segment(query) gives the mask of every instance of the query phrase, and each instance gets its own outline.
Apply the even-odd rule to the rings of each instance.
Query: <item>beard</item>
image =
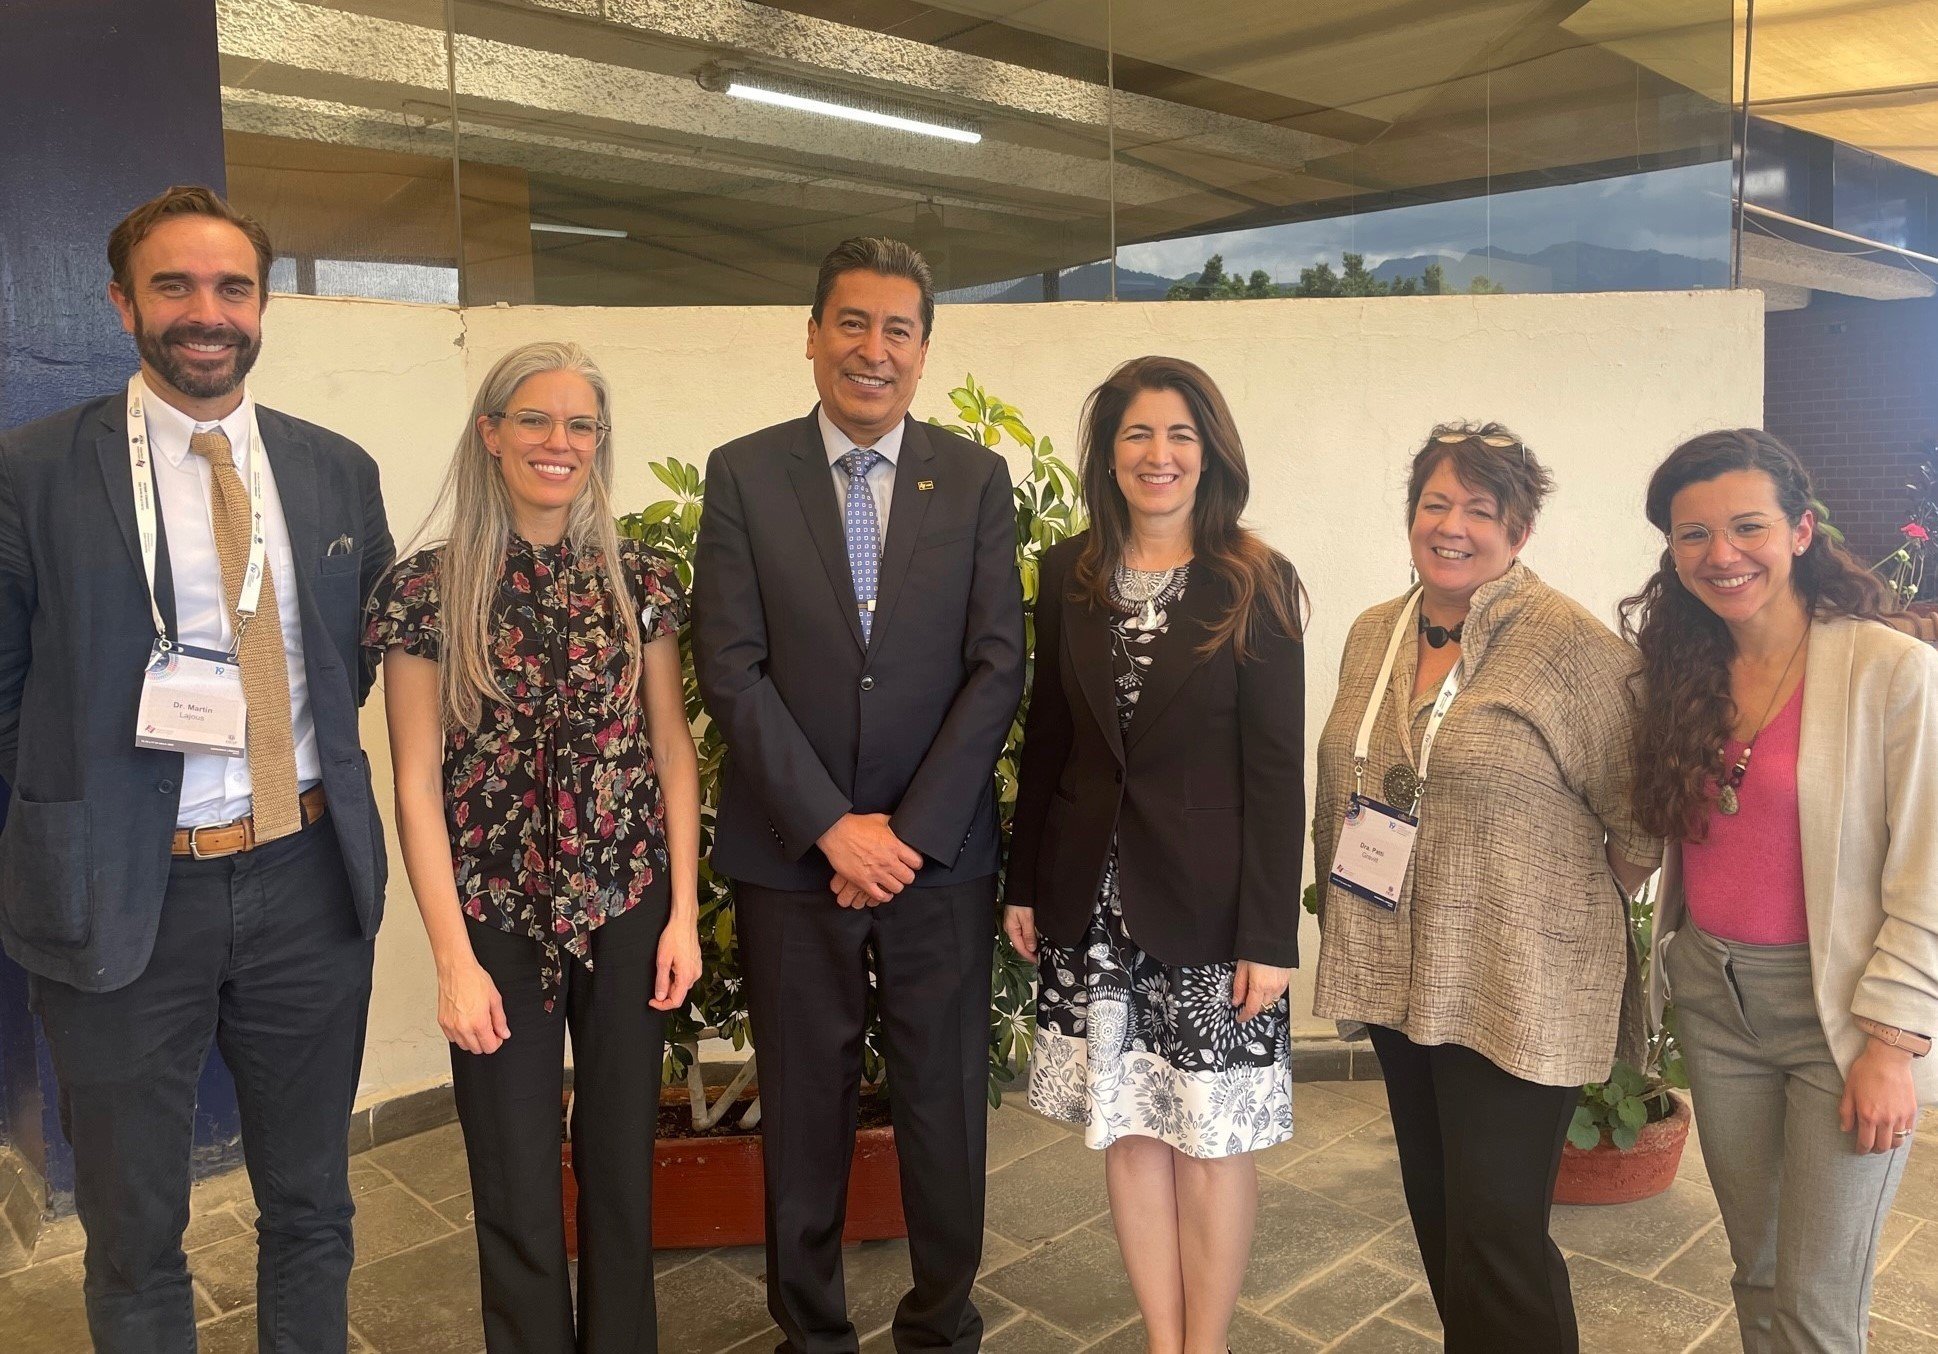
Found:
[[[142,322],[138,308],[135,312],[137,352],[171,387],[195,399],[211,399],[226,396],[242,384],[260,354],[261,336],[252,337],[231,325],[204,326],[183,322],[157,334]],[[174,345],[183,341],[231,344],[229,364],[212,368],[183,358]]]

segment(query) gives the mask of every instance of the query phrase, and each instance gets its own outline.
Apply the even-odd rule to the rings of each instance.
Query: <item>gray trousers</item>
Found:
[[[1745,1354],[1863,1354],[1878,1240],[1908,1157],[1909,1143],[1887,1154],[1859,1154],[1838,1120],[1844,1084],[1815,1010],[1807,945],[1761,946],[1717,939],[1687,924],[1666,943],[1662,956],[1691,1082],[1695,1118],[1735,1267],[1732,1286]]]

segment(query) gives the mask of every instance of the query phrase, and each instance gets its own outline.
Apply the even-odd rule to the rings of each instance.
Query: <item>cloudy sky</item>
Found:
[[[1630,250],[1654,250],[1700,258],[1724,258],[1729,252],[1730,165],[1720,162],[1554,187],[1300,223],[1119,247],[1118,268],[1175,277],[1197,274],[1209,254],[1223,253],[1227,271],[1243,275],[1262,267],[1277,281],[1295,281],[1300,269],[1325,260],[1335,264],[1347,250],[1365,254],[1369,268],[1388,258],[1441,254],[1457,257],[1489,245],[1528,255],[1554,243],[1577,241]]]

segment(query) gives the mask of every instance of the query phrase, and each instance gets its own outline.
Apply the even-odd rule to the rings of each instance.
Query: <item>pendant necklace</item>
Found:
[[[1382,787],[1388,804],[1398,806],[1414,803],[1420,793],[1421,781],[1416,769],[1410,764],[1412,756],[1410,732],[1403,719],[1400,724],[1401,743],[1409,762],[1392,765],[1383,778]],[[1461,644],[1465,618],[1448,628],[1430,624],[1422,608],[1417,617],[1418,632],[1432,649],[1438,650],[1450,643]]]
[[[1740,811],[1739,789],[1745,780],[1752,758],[1755,744],[1768,725],[1788,675],[1809,636],[1809,626],[1807,621],[1804,631],[1785,666],[1763,716],[1740,756],[1724,778],[1718,793],[1718,807],[1724,815],[1733,816]]]
[[[1154,630],[1158,624],[1155,601],[1171,584],[1177,571],[1173,568],[1157,571],[1136,570],[1121,562],[1115,572],[1113,582],[1118,597],[1133,609],[1142,606],[1141,624],[1145,630]]]

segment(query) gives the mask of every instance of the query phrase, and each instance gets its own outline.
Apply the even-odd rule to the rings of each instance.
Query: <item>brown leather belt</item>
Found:
[[[258,845],[253,816],[246,816],[227,823],[207,825],[194,828],[178,828],[173,835],[172,856],[200,859],[217,858],[251,851]],[[304,826],[313,824],[323,816],[327,805],[324,788],[320,784],[301,794],[299,801]]]

